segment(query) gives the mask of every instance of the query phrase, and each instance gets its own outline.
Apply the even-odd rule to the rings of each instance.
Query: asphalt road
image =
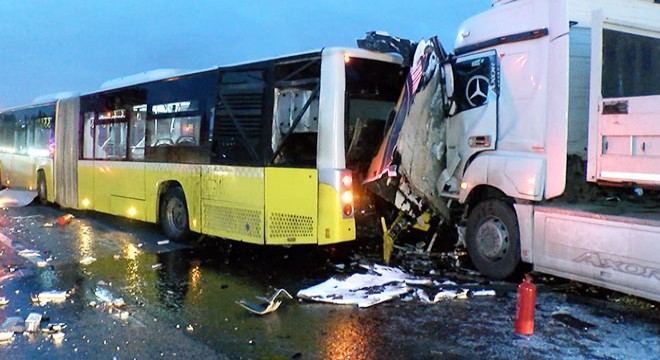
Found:
[[[521,336],[512,331],[516,308],[516,283],[491,283],[467,271],[445,268],[438,259],[395,251],[394,263],[409,272],[435,281],[431,286],[414,286],[432,297],[442,288],[495,289],[496,295],[426,303],[414,292],[368,308],[320,303],[295,298],[297,292],[334,276],[341,278],[366,271],[359,265],[370,265],[378,260],[378,245],[365,240],[339,247],[272,248],[254,246],[208,238],[184,245],[167,242],[156,226],[93,213],[74,212],[75,219],[65,226],[56,225],[57,218],[67,212],[53,206],[34,205],[0,210],[1,251],[0,294],[10,301],[0,308],[0,321],[13,317],[24,319],[32,312],[42,315],[41,326],[64,323],[64,338],[58,341],[48,332],[16,333],[11,341],[0,343],[0,359],[154,359],[173,358],[196,359],[461,359],[485,358],[500,359],[655,359],[660,355],[660,314],[656,303],[595,288],[536,275],[538,286],[534,336]],[[242,299],[256,301],[256,296],[270,295],[277,288],[284,288],[294,295],[294,300],[284,300],[278,310],[263,316],[252,314],[235,303]],[[63,302],[35,303],[30,298],[46,291],[65,291],[67,295]],[[19,256],[21,250],[34,250],[33,257]],[[107,306],[105,302],[120,299],[126,304]],[[449,279],[457,285],[440,285]]]

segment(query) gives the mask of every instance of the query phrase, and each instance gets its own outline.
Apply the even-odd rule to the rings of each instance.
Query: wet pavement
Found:
[[[660,314],[656,303],[537,275],[538,285],[535,334],[527,338],[512,331],[516,308],[516,284],[504,282],[491,283],[466,271],[442,268],[441,264],[450,258],[395,254],[395,261],[407,271],[435,280],[434,286],[417,286],[432,297],[447,278],[459,284],[448,287],[496,290],[496,295],[426,304],[413,294],[368,308],[295,300],[295,293],[330,278],[364,271],[359,266],[378,260],[378,245],[365,240],[337,247],[260,247],[206,238],[185,245],[166,241],[156,226],[93,213],[73,212],[75,219],[65,226],[57,226],[57,218],[66,213],[53,206],[34,205],[0,210],[0,263],[0,294],[10,301],[0,308],[0,322],[11,316],[25,318],[32,312],[43,314],[42,326],[47,323],[65,323],[64,339],[58,342],[48,333],[16,334],[11,342],[0,343],[0,359],[70,358],[131,359],[189,358],[202,359],[469,359],[475,358],[584,359],[654,359],[660,354]],[[294,295],[294,300],[285,299],[278,310],[263,316],[254,315],[236,304],[241,299],[256,301],[256,296],[267,296],[280,287]],[[65,302],[40,305],[31,301],[30,296],[51,290],[68,291]],[[36,250],[43,263],[17,255],[23,249]],[[125,306],[104,306],[102,297],[124,300]]]

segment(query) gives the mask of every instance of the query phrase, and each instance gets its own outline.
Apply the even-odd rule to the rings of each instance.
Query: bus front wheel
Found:
[[[43,171],[39,171],[37,174],[37,194],[39,203],[44,204],[48,203],[47,194],[47,187],[45,177]]]
[[[513,207],[505,201],[498,199],[490,199],[477,204],[468,217],[466,232],[466,243],[469,256],[477,270],[487,277],[496,280],[505,279],[514,273],[520,262],[520,238],[517,218]]]
[[[184,194],[181,187],[170,187],[165,193],[161,201],[160,210],[160,220],[162,229],[165,235],[170,239],[176,241],[183,241],[188,239],[190,235],[187,206]]]

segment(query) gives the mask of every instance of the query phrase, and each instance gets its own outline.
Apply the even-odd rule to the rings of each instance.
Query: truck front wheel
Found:
[[[468,217],[466,232],[466,242],[468,253],[475,267],[484,275],[495,280],[505,279],[513,274],[520,262],[520,238],[517,218],[514,210],[511,205],[502,200],[496,199],[490,199],[477,204]]]

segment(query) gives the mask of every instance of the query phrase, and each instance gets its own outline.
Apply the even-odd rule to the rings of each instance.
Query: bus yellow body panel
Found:
[[[265,168],[266,185],[265,200],[267,205],[266,210],[266,244],[273,245],[317,244],[317,226],[318,222],[317,213],[317,177],[317,169],[289,168]]]
[[[356,238],[356,227],[354,217],[342,218],[342,205],[340,201],[338,192],[332,186],[322,183],[318,185],[319,191],[318,199],[319,203],[318,245],[323,245],[353,240]]]
[[[212,165],[210,166],[203,166],[201,180],[201,204],[202,210],[201,231],[206,234],[257,244],[264,244],[264,172],[262,168]]]

